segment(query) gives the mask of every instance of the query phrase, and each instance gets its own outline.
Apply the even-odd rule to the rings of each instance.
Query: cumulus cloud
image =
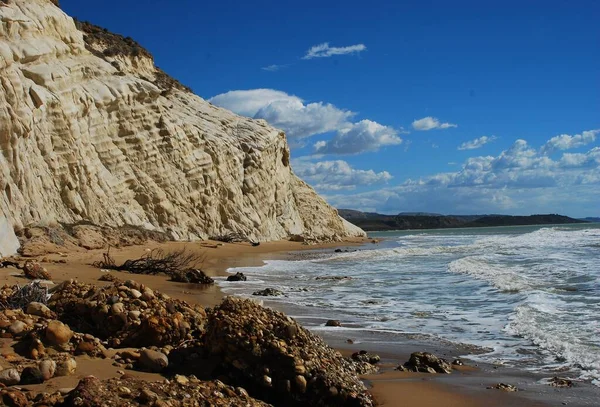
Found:
[[[390,127],[382,125],[376,122],[368,120],[363,120],[354,124],[347,128],[341,130],[329,141],[320,141],[314,144],[314,149],[316,154],[355,154],[370,151],[376,151],[385,146],[402,144],[402,140],[398,135],[398,131]]]
[[[496,138],[495,136],[486,137],[488,136],[483,136],[470,141],[469,141],[462,143],[458,148],[458,150],[471,150],[480,148],[489,143],[497,139]]]
[[[417,179],[409,179],[397,186],[351,195],[326,195],[333,206],[389,213],[404,211],[421,211],[447,213],[523,213],[564,212],[566,207],[573,213],[587,213],[591,210],[599,210],[598,201],[600,194],[600,147],[595,147],[584,153],[566,153],[554,160],[544,154],[544,149],[533,148],[524,140],[517,140],[511,147],[494,156],[482,156],[470,157],[463,163],[458,171],[441,173]]]
[[[445,129],[459,127],[455,124],[447,123],[441,123],[437,118],[429,116],[424,118],[413,121],[412,126],[415,130],[420,131],[426,131],[436,129]]]
[[[366,50],[368,48],[363,44],[358,44],[349,46],[341,47],[330,47],[328,42],[313,46],[308,50],[306,54],[302,59],[310,59],[317,58],[330,57],[336,55],[354,54],[359,53]]]
[[[557,150],[565,150],[578,148],[594,142],[597,136],[600,132],[600,129],[595,130],[583,131],[582,133],[573,136],[565,134],[556,136],[550,139],[541,149],[542,153],[549,154]]]
[[[339,109],[333,105],[321,102],[305,104],[302,99],[284,92],[270,89],[255,89],[253,90],[237,90],[221,94],[209,99],[210,103],[229,109],[236,113],[253,118],[267,120],[271,125],[285,130],[289,138],[300,139],[346,128],[351,125],[348,121],[355,115],[351,111]]]
[[[355,123],[351,121],[356,114],[348,110],[340,109],[331,104],[322,102],[305,103],[301,98],[283,92],[271,89],[256,89],[252,90],[238,90],[220,94],[208,100],[214,104],[231,110],[236,113],[257,119],[265,119],[273,126],[283,129],[294,144],[303,139],[325,133],[336,133],[331,141],[320,141],[314,144],[315,154],[356,154],[368,151],[375,151],[384,146],[401,144],[402,140],[398,135],[399,131],[392,128],[367,119]]]
[[[342,160],[313,162],[309,162],[302,160],[294,160],[292,163],[295,173],[318,190],[327,191],[354,190],[357,186],[374,185],[386,183],[394,177],[387,171],[377,172],[370,170],[363,170],[352,168],[350,164]]]

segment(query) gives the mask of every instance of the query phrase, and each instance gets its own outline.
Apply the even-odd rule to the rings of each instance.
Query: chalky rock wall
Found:
[[[251,120],[214,106],[186,89],[155,66],[151,55],[133,41],[75,21],[49,0],[0,0],[0,216],[5,216],[16,227],[37,223],[89,221],[98,224],[117,226],[128,224],[169,232],[177,239],[200,238],[235,231],[257,240],[274,240],[296,235],[318,240],[336,240],[365,233],[340,218],[335,210],[294,174],[289,163],[289,150],[284,133],[259,120]]]

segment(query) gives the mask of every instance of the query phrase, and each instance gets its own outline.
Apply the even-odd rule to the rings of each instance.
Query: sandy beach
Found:
[[[365,376],[364,380],[380,405],[390,407],[404,405],[435,406],[542,406],[547,404],[525,398],[521,392],[514,393],[485,388],[499,382],[500,378],[492,376],[476,367],[465,367],[457,369],[452,375],[436,375],[393,371],[397,365],[406,361],[411,352],[418,351],[445,352],[444,346],[431,347],[428,343],[420,345],[410,341],[405,344],[400,343],[392,352],[388,349],[367,349],[382,356],[381,372],[377,374]],[[168,251],[183,249],[200,254],[202,258],[201,268],[210,276],[224,276],[229,268],[245,266],[260,266],[264,260],[289,258],[291,252],[310,250],[332,250],[341,246],[355,247],[364,244],[372,244],[369,239],[356,239],[336,244],[306,245],[287,241],[264,243],[257,247],[244,243],[199,242],[191,243],[178,242],[156,243],[113,249],[110,253],[118,263],[127,259],[136,258],[151,250],[158,248]],[[38,259],[54,277],[54,283],[75,279],[81,282],[99,285],[107,284],[97,280],[106,272],[92,266],[91,263],[101,259],[103,250],[89,250],[84,252],[50,254]],[[131,279],[178,299],[208,307],[218,304],[224,296],[216,285],[203,286],[170,282],[166,276],[134,275],[123,272],[110,271],[122,280]],[[121,376],[120,369],[112,365],[110,358],[102,360],[92,359],[86,356],[78,356],[77,360],[79,368],[76,376],[58,378],[39,385],[25,387],[33,390],[54,391],[60,389],[74,387],[80,379],[88,375],[93,375],[102,379]],[[329,344],[348,356],[362,347],[345,344],[340,340],[325,337]],[[23,279],[7,269],[3,270],[5,284],[24,283]],[[163,380],[160,375],[127,370],[130,375],[148,380]],[[2,339],[2,354],[11,353],[9,340]]]

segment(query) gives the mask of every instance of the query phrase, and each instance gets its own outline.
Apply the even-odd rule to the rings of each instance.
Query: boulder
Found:
[[[36,280],[52,280],[51,276],[48,272],[40,263],[31,260],[27,260],[23,266],[23,272],[25,276],[29,279]]]
[[[44,377],[42,373],[39,368],[35,367],[26,367],[21,374],[21,378],[20,385],[40,384],[44,382]]]
[[[20,383],[21,378],[18,370],[14,368],[8,368],[10,369],[5,369],[0,372],[0,383],[5,384],[3,385],[10,386],[15,385]]]
[[[330,327],[340,327],[342,326],[341,321],[337,320],[328,320],[325,325],[325,326]]]
[[[45,304],[38,302],[32,302],[27,305],[26,313],[27,312],[28,314],[47,318],[51,318],[53,313],[52,312]]]
[[[381,359],[379,355],[370,353],[364,350],[361,350],[361,351],[353,353],[351,357],[354,360],[371,364],[375,364],[379,363]]]
[[[55,376],[59,377],[66,376],[71,376],[75,374],[77,368],[77,364],[76,360],[67,355],[60,360],[56,364]]]
[[[427,352],[416,352],[411,354],[409,361],[397,368],[397,370],[418,372],[431,373],[438,373],[449,374],[453,371],[451,365],[445,360]]]
[[[45,381],[49,380],[54,377],[57,369],[57,364],[54,360],[48,359],[44,360],[42,360],[38,365],[38,367]]]
[[[252,295],[257,296],[280,296],[284,295],[284,293],[276,289],[270,288],[265,288],[267,289],[257,291],[252,294]]]
[[[169,364],[168,357],[164,353],[148,349],[145,349],[140,352],[140,356],[138,360],[140,366],[145,370],[156,373],[160,372],[166,368]]]
[[[231,282],[242,281],[247,281],[247,277],[242,273],[241,272],[237,272],[235,275],[231,275],[227,277],[227,281]]]
[[[182,270],[175,273],[171,275],[171,280],[177,282],[199,284],[208,284],[206,285],[214,284],[214,279],[206,275],[202,270],[196,269],[190,269],[186,270]]]
[[[46,329],[46,339],[50,344],[60,346],[67,344],[73,336],[73,332],[68,326],[57,320],[52,320],[54,321],[50,321]]]

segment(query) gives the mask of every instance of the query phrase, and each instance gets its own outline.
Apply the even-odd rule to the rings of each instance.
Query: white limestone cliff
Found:
[[[214,106],[183,88],[155,67],[151,55],[126,41],[114,41],[110,34],[84,34],[68,16],[50,0],[0,0],[0,215],[8,218],[15,227],[39,223],[88,221],[112,226],[133,225],[170,232],[176,239],[203,238],[232,231],[240,232],[255,240],[274,240],[296,235],[322,240],[337,240],[343,237],[363,235],[363,231],[342,220],[333,209],[306,184],[294,175],[289,163],[289,149],[284,134],[263,121],[244,118]]]

